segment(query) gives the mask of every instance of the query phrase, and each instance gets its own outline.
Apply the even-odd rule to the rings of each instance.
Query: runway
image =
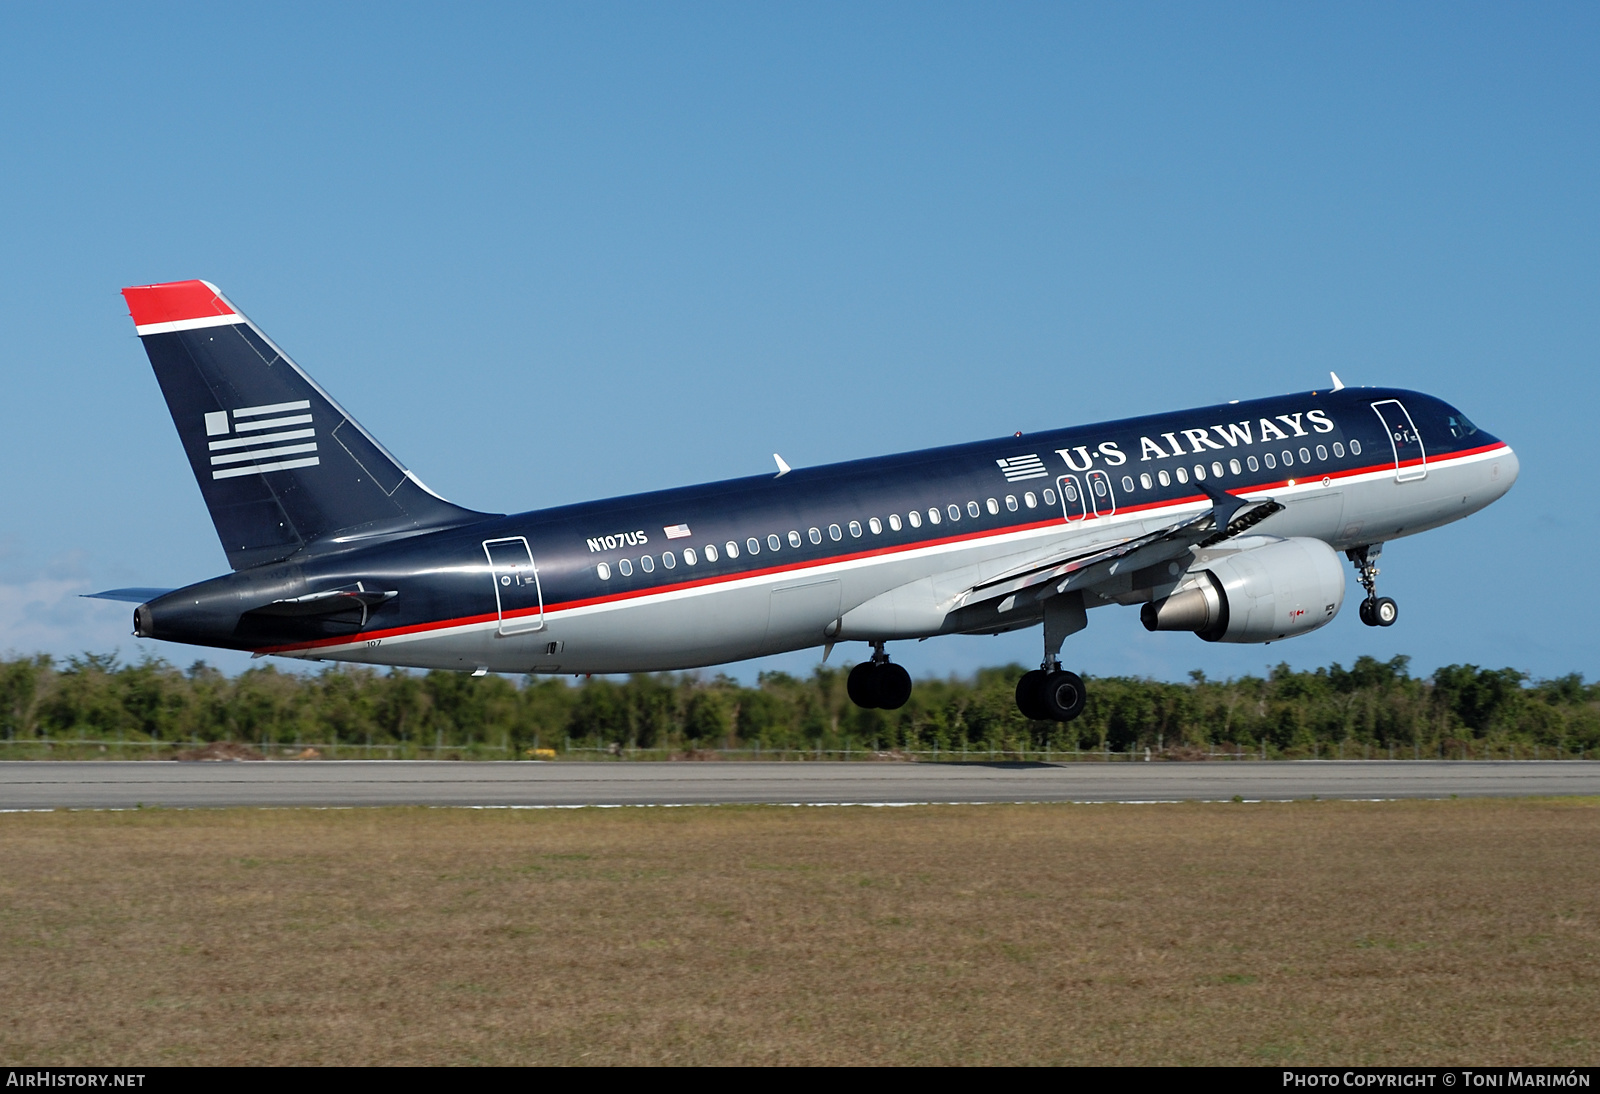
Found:
[[[376,806],[395,805],[532,807],[714,804],[736,803],[876,805],[969,802],[1118,802],[1212,800],[1356,799],[1600,795],[1600,762],[1303,761],[1299,762],[1103,763],[569,762],[310,761],[306,762],[41,762],[0,762],[0,809],[270,806]]]

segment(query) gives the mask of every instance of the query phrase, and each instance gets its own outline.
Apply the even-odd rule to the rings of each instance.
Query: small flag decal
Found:
[[[1047,477],[1048,472],[1037,454],[1026,455],[996,460],[1007,481],[1014,482],[1037,478]]]
[[[209,413],[205,415],[206,436],[223,438],[208,441],[213,480],[319,465],[315,435],[309,399]]]
[[[688,538],[692,534],[687,524],[679,524],[672,526],[666,526],[662,529],[668,539],[673,539]]]

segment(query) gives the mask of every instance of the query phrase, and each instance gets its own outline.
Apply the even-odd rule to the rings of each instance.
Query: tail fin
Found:
[[[472,522],[486,516],[440,499],[397,461],[210,283],[197,280],[126,288],[123,292],[231,566],[237,570],[285,558],[305,548]]]

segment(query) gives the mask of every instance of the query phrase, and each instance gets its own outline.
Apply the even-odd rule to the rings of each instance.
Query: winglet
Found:
[[[780,478],[789,473],[791,468],[778,453],[773,453],[773,457],[779,470],[775,478]]]
[[[1343,390],[1345,386],[1335,372],[1330,371],[1330,376],[1333,383],[1332,391],[1338,391]]]
[[[1239,509],[1251,503],[1243,498],[1232,495],[1206,482],[1201,481],[1196,484],[1213,502],[1213,511],[1215,527],[1218,532],[1225,529]]]

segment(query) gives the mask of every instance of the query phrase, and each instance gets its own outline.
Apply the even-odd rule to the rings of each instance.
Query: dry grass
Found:
[[[405,809],[68,813],[0,816],[0,1063],[975,1063],[1012,1062],[1592,1064],[1600,1049],[1600,802],[1568,801],[936,807],[899,809],[746,807],[515,812]]]

